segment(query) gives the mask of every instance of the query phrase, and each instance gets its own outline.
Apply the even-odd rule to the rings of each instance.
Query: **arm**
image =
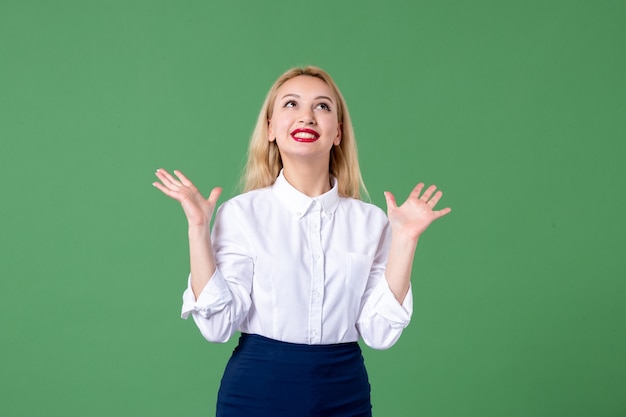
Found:
[[[360,312],[357,321],[357,328],[364,342],[369,346],[375,349],[387,349],[394,345],[401,335],[404,329],[410,322],[413,310],[413,302],[410,290],[406,292],[403,302],[399,303],[391,289],[385,275],[386,265],[391,245],[391,229],[386,215],[381,231],[379,243],[371,265],[366,289],[361,300]]]
[[[179,178],[175,178],[165,170],[157,169],[156,174],[160,181],[152,184],[169,197],[179,201],[187,217],[190,255],[191,285],[194,295],[198,297],[215,272],[216,268],[215,257],[210,236],[210,224],[214,209],[221,192],[221,188],[214,188],[211,192],[208,199],[204,198],[190,180],[185,177],[180,171],[175,170],[174,174]]]
[[[443,194],[440,190],[435,193],[436,188],[433,184],[421,194],[424,184],[420,183],[414,188],[405,202],[401,206],[397,206],[393,194],[385,191],[385,196],[388,209],[388,216],[392,231],[391,244],[385,274],[390,288],[399,303],[403,303],[409,288],[415,250],[420,236],[433,221],[449,213],[452,209],[448,208],[437,210],[433,209]]]
[[[188,221],[188,229],[191,271],[188,288],[183,295],[182,317],[186,318],[191,314],[200,331],[206,339],[212,342],[226,342],[237,329],[246,315],[251,305],[250,295],[253,266],[251,257],[243,242],[247,241],[236,217],[232,220],[233,214],[221,216],[222,210],[217,212],[212,239],[210,231],[210,224],[217,200],[221,192],[221,188],[214,188],[206,200],[192,183],[180,171],[174,171],[177,179],[161,168],[156,174],[160,181],[152,184],[166,195],[180,202]]]

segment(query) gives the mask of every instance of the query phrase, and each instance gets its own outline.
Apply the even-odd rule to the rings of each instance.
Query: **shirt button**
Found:
[[[317,336],[318,333],[317,330],[312,330],[311,333],[312,336]]]
[[[315,298],[319,298],[320,296],[320,294],[316,289],[313,293],[313,297]]]
[[[315,254],[314,257],[315,260],[319,260],[320,259],[320,255],[319,254]]]
[[[301,216],[301,212],[299,211],[297,211],[296,214],[297,216]]]

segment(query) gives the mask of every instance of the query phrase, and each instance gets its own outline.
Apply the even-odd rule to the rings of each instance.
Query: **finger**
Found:
[[[428,187],[424,193],[419,199],[425,202],[426,202],[430,199],[432,195],[435,191],[436,190],[436,186],[434,185],[432,185]]]
[[[419,197],[424,186],[424,183],[420,183],[416,185],[412,191],[409,196],[409,199],[413,198],[414,199],[419,199]]]
[[[221,187],[215,187],[211,192],[207,200],[214,208],[221,194],[222,190],[222,188]]]
[[[394,196],[391,192],[385,191],[384,194],[387,206],[387,210],[393,209],[397,208],[397,206],[396,201]]]
[[[435,214],[435,218],[437,219],[446,215],[451,212],[451,208],[448,207],[441,210],[436,211],[432,212]]]
[[[153,182],[152,185],[157,188],[166,195],[171,198],[178,200],[178,193],[175,191],[169,188],[158,182]]]
[[[174,170],[175,175],[179,178],[182,185],[189,186],[193,186],[193,184],[183,173],[178,170]]]
[[[175,185],[170,181],[171,176],[166,170],[162,169],[157,169],[156,173],[155,174],[162,184],[168,187],[172,187]]]
[[[164,184],[164,185],[172,187],[172,186],[176,187],[181,186],[181,183],[176,179],[167,171],[163,169],[158,169],[156,173],[157,177],[159,177]]]
[[[437,191],[435,194],[427,203],[429,207],[434,208],[440,199],[442,197],[443,193],[442,191]]]

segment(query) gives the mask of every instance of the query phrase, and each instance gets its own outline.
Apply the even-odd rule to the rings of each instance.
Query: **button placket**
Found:
[[[310,299],[309,338],[311,344],[317,344],[321,343],[322,329],[321,330],[322,318],[323,288],[324,288],[324,260],[321,237],[321,221],[322,211],[320,205],[314,201],[311,207],[309,229],[309,240],[312,253],[312,277]]]

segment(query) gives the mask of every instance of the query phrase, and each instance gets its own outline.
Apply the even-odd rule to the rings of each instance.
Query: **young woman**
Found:
[[[412,314],[410,279],[414,254],[419,237],[432,222],[448,213],[451,209],[434,210],[443,193],[418,183],[404,203],[398,207],[392,194],[386,191],[387,215],[377,207],[359,200],[360,192],[365,190],[361,177],[352,125],[343,97],[331,77],[318,67],[293,68],[278,78],[267,95],[250,142],[244,181],[244,193],[224,203],[217,212],[211,236],[210,223],[221,189],[215,187],[206,200],[189,179],[177,170],[173,175],[160,168],[155,174],[160,181],[153,183],[164,194],[180,202],[188,221],[191,275],[183,299],[183,318],[191,314],[206,340],[225,343],[238,329],[242,334],[224,374],[218,396],[217,416],[325,416],[371,416],[370,387],[358,342],[359,337],[372,348],[385,349],[396,343]]]

